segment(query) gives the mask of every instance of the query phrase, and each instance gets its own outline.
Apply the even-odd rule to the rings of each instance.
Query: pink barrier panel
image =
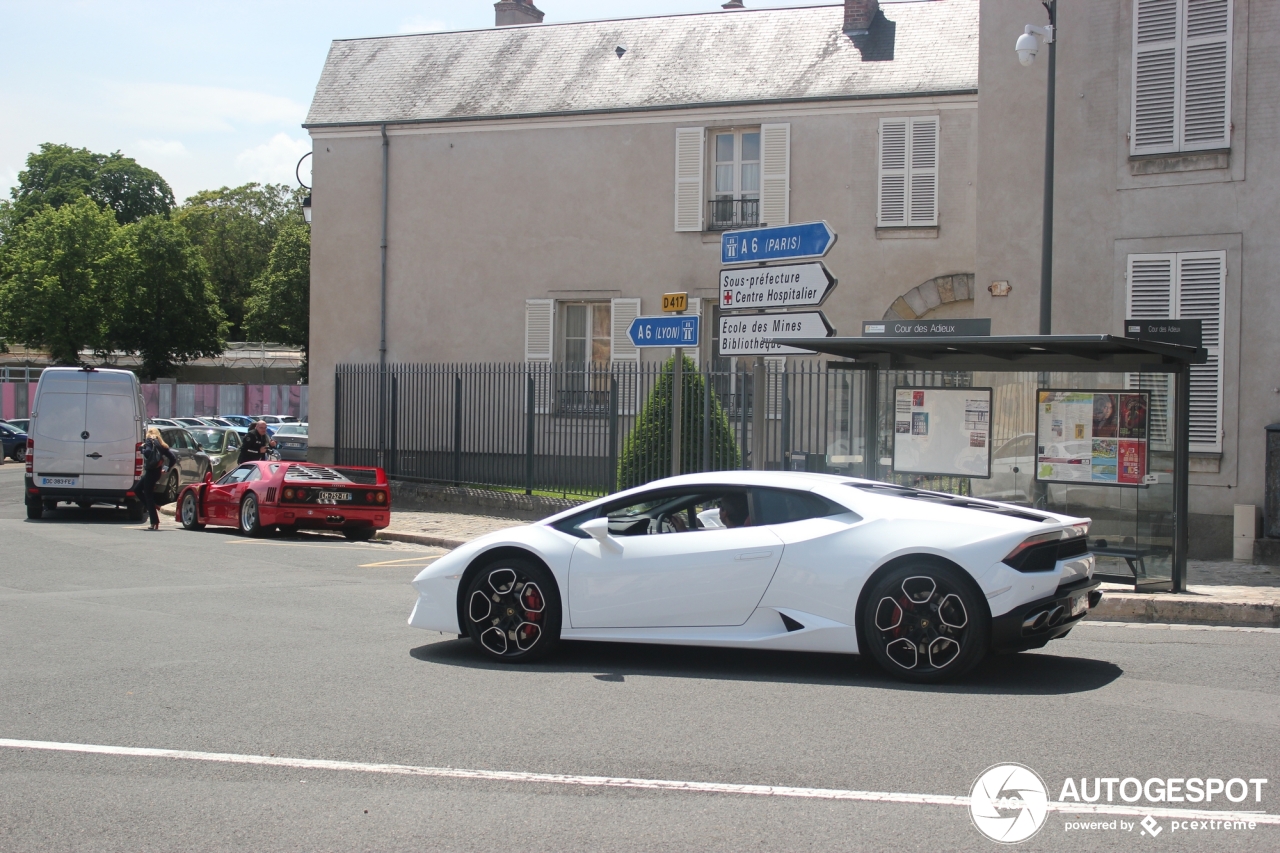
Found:
[[[198,385],[170,386],[173,397],[170,415],[176,413],[179,387],[191,389],[194,406],[193,417],[210,417],[222,414],[241,414],[252,415],[265,414],[290,415],[301,418],[306,415],[306,386],[290,385],[239,385],[231,386],[208,384]],[[161,417],[160,407],[161,390],[158,384],[143,384],[141,388],[148,418]],[[224,410],[219,403],[221,389],[227,387],[243,389],[243,407],[233,406],[237,411]],[[0,383],[3,393],[4,417],[23,417],[26,413],[16,413],[16,397],[12,389],[17,386],[12,383]],[[223,395],[229,399],[239,399],[239,393]],[[30,386],[34,396],[35,383]]]
[[[6,420],[19,417],[15,412],[15,393],[16,383],[4,383],[0,385],[0,419]]]
[[[144,400],[146,411],[147,418],[154,418],[159,417],[159,386],[154,384],[143,384],[141,388]]]
[[[245,414],[252,415],[263,413],[263,386],[257,385],[245,385]]]
[[[201,385],[196,387],[196,404],[197,416],[208,417],[218,414],[217,407],[217,385]]]

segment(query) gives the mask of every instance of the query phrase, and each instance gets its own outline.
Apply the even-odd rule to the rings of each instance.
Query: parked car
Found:
[[[28,435],[10,422],[0,422],[0,462],[5,458],[9,458],[19,463],[25,463],[27,454],[27,447]]]
[[[305,461],[307,457],[308,441],[308,425],[304,423],[290,423],[281,425],[275,435],[282,460]]]
[[[198,419],[203,423],[209,426],[225,428],[230,428],[233,426],[230,422],[218,417],[203,417]]]
[[[256,536],[276,526],[282,530],[313,529],[341,531],[350,540],[367,540],[389,524],[391,498],[385,473],[381,468],[334,468],[308,463],[282,462],[249,462],[237,467],[215,482],[210,475],[203,482],[186,487],[180,495],[177,514],[184,528],[197,531],[207,525],[238,527],[243,534]]]
[[[147,426],[168,427],[175,427],[180,426],[175,420],[159,417],[147,419]]]
[[[27,518],[40,519],[46,510],[55,510],[59,502],[73,502],[85,508],[98,501],[128,508],[132,520],[142,520],[142,506],[131,490],[141,470],[140,444],[146,412],[139,382],[130,370],[55,367],[42,370],[35,393],[28,444],[26,499]]]
[[[30,418],[22,418],[18,419],[11,419],[5,422],[19,431],[25,433],[29,431],[30,422]]]
[[[1069,632],[1101,598],[1087,539],[1090,520],[844,476],[795,472],[739,471],[687,475],[660,480],[571,509],[538,522],[488,534],[455,549],[421,572],[412,583],[419,595],[408,622],[413,627],[467,635],[483,655],[501,662],[532,661],[563,639],[865,654],[893,676],[912,682],[937,682],[961,676],[991,652],[1036,649]]]
[[[172,419],[177,425],[188,429],[209,426],[202,419],[194,417],[176,417]]]
[[[200,482],[206,474],[212,472],[212,463],[210,457],[187,429],[180,427],[168,427],[160,430],[164,440],[178,459],[178,464],[167,469],[158,482],[155,491],[158,503],[167,504],[175,502],[182,487],[188,484]]]
[[[231,423],[232,427],[243,436],[253,425],[256,421],[255,417],[244,415],[221,415],[220,418]]]
[[[230,427],[204,427],[188,430],[189,434],[200,446],[208,457],[214,479],[219,479],[225,474],[236,467],[241,443],[240,434]]]

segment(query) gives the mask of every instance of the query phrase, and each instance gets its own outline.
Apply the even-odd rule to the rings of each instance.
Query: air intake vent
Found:
[[[794,632],[799,630],[803,630],[805,626],[797,621],[782,613],[779,614],[788,632]]]

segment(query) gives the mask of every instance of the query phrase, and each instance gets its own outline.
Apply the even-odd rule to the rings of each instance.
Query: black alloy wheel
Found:
[[[881,667],[896,678],[919,683],[934,683],[957,678],[971,669],[985,656],[990,636],[989,617],[975,584],[951,567],[926,563],[902,565],[882,577],[869,592],[864,605],[862,632],[871,653]]]
[[[525,560],[510,558],[499,560],[484,567],[474,575],[466,591],[462,611],[469,637],[488,657],[505,662],[526,662],[542,657],[558,642],[561,628],[561,608],[556,585],[550,573],[541,566]]]
[[[164,504],[171,504],[176,502],[180,488],[180,478],[177,470],[173,470],[170,474],[166,482],[163,494],[164,500]]]
[[[249,536],[260,536],[263,532],[256,495],[250,491],[242,500],[239,513],[239,528],[242,533]]]
[[[198,497],[194,491],[188,490],[183,495],[178,510],[178,517],[185,530],[202,530],[205,526],[199,519]]]

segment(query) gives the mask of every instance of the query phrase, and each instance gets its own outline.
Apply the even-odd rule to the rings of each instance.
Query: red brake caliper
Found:
[[[525,603],[527,607],[541,611],[543,604],[542,600],[536,589],[527,590],[523,597]],[[528,622],[533,623],[538,622],[543,613],[530,610],[525,611],[525,617]],[[526,639],[534,633],[535,629],[533,625],[526,625],[523,630],[523,634]]]

